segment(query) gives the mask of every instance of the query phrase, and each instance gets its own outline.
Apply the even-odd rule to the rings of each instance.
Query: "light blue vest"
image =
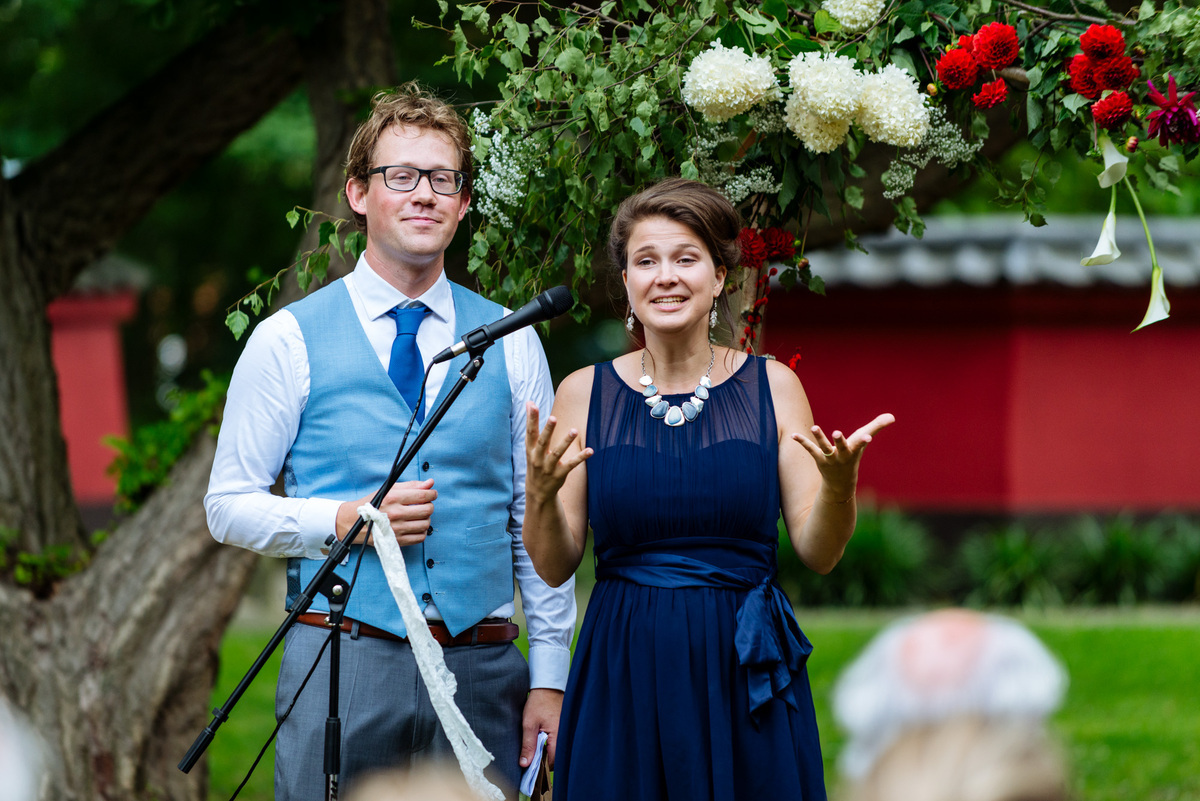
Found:
[[[423,543],[402,548],[410,582],[419,604],[435,603],[452,634],[458,634],[514,598],[512,544],[507,525],[513,492],[510,414],[512,400],[503,347],[492,347],[476,380],[466,387],[402,475],[400,481],[434,479],[438,494],[432,518],[432,532]],[[350,500],[374,494],[389,473],[411,412],[373,351],[357,317],[344,281],[340,280],[287,307],[300,324],[311,372],[309,397],[283,471],[287,496]],[[373,547],[367,547],[345,616],[405,636],[405,628]],[[457,340],[469,330],[500,318],[503,308],[452,282]],[[291,558],[288,567],[288,608],[323,563],[319,559]],[[467,358],[464,354],[452,360],[438,400],[448,394]],[[336,572],[349,581],[362,547],[356,545]],[[311,609],[328,612],[327,600],[318,594]],[[408,443],[414,440],[421,425],[415,424]]]

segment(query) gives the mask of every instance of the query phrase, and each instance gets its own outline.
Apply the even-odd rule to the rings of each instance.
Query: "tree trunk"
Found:
[[[169,483],[112,533],[80,573],[39,587],[38,595],[0,575],[0,611],[9,625],[0,654],[0,692],[26,714],[45,743],[50,759],[41,799],[204,799],[207,782],[203,768],[184,775],[175,766],[204,724],[215,677],[217,646],[255,564],[253,553],[219,546],[208,533],[201,501],[212,464],[213,442],[205,437],[175,466]],[[46,304],[67,289],[79,271],[105,252],[163,195],[277,104],[300,80],[300,62],[294,37],[284,29],[263,30],[237,20],[216,29],[12,181],[0,181],[0,407],[0,529],[16,530],[15,551],[38,554],[55,545],[86,554],[87,540],[71,490],[61,426]]]

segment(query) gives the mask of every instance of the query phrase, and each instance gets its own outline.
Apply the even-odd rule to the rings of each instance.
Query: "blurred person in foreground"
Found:
[[[949,609],[900,620],[884,629],[844,671],[834,690],[834,715],[850,735],[838,764],[848,783],[847,801],[1064,801],[1070,797],[1067,770],[1061,751],[1046,727],[1046,719],[1060,704],[1068,681],[1063,667],[1028,629],[1011,619],[959,609]]]
[[[214,538],[288,561],[288,606],[323,564],[331,536],[343,539],[388,474],[410,418],[415,434],[468,357],[433,366],[421,401],[421,379],[434,356],[473,329],[499,319],[506,310],[446,278],[444,255],[470,202],[470,132],[456,110],[409,83],[394,92],[377,94],[348,151],[346,197],[367,245],[353,271],[261,321],[252,333],[233,373],[205,505]],[[541,731],[556,732],[576,615],[572,586],[552,590],[536,575],[520,540],[524,502],[525,404],[547,401],[553,391],[543,350],[534,330],[527,328],[504,338],[380,504],[404,556],[409,582],[458,686],[456,701],[508,785],[515,788]],[[339,699],[342,724],[341,777],[347,789],[363,771],[447,755],[452,751],[418,671],[405,626],[370,537],[386,536],[378,530],[359,538],[340,573],[348,579],[362,562],[343,621]],[[310,801],[324,795],[323,750],[329,684],[327,655],[279,732],[275,751],[276,799]],[[321,595],[286,636],[277,694],[277,715],[282,715],[330,633],[327,600]],[[529,664],[515,645],[514,577],[520,588],[529,641]],[[272,494],[271,487],[282,473],[286,498]]]
[[[5,697],[0,694],[0,801],[36,801],[42,776],[43,752],[38,740],[9,704]]]
[[[823,763],[805,662],[811,650],[777,581],[778,518],[782,514],[793,546],[807,566],[823,574],[835,567],[855,527],[858,466],[868,442],[893,419],[884,414],[848,436],[816,427],[801,382],[786,365],[709,342],[725,297],[725,276],[741,262],[737,238],[743,222],[729,201],[706,184],[670,178],[623,201],[612,224],[609,255],[622,276],[630,305],[630,329],[640,320],[645,346],[611,361],[575,372],[561,383],[546,427],[538,433],[538,409],[531,407],[527,427],[528,480],[524,538],[536,569],[552,586],[569,580],[583,557],[589,524],[595,535],[596,583],[579,637],[563,709],[554,792],[557,801],[618,798],[633,801],[732,799],[824,800]]]
[[[431,762],[410,770],[390,770],[371,773],[363,777],[346,797],[346,801],[483,801],[482,797],[474,793],[455,764]]]

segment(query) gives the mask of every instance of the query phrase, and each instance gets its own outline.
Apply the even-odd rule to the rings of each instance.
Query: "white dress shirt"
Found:
[[[217,541],[237,545],[269,556],[325,558],[327,537],[335,531],[336,514],[342,502],[356,499],[288,498],[270,493],[298,432],[300,418],[309,397],[310,368],[302,333],[295,317],[285,308],[258,323],[250,336],[233,372],[205,505],[210,529]],[[552,589],[537,576],[520,537],[524,511],[526,401],[531,401],[545,413],[552,407],[553,390],[542,346],[533,329],[526,327],[502,339],[512,398],[510,417],[514,488],[508,528],[512,541],[516,576],[528,629],[531,686],[564,690],[569,666],[569,651],[576,615],[573,580]],[[385,313],[395,306],[420,302],[432,309],[418,330],[417,343],[427,368],[433,356],[455,343],[455,316],[450,284],[443,273],[428,291],[412,300],[384,280],[360,257],[354,271],[344,279],[357,316],[382,366],[387,370],[396,329],[394,320]],[[430,411],[447,376],[449,364],[434,365],[425,390],[426,413]],[[494,611],[491,616],[506,618],[516,613],[511,602]],[[425,608],[427,618],[441,618],[432,603]]]

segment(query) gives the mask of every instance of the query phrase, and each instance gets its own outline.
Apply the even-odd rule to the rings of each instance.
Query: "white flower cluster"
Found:
[[[778,84],[769,57],[749,55],[739,46],[725,48],[718,38],[709,49],[704,51],[693,60],[683,78],[682,95],[684,102],[696,109],[709,121],[724,121],[746,111],[763,100],[778,97]]]
[[[782,188],[782,183],[776,180],[769,167],[761,166],[752,169],[747,174],[729,176],[721,185],[716,187],[732,204],[737,205],[747,198],[751,193],[777,194]]]
[[[472,198],[475,208],[483,215],[503,227],[512,227],[513,223],[508,211],[520,205],[525,196],[525,190],[531,177],[541,177],[536,158],[537,146],[530,137],[512,138],[499,130],[493,131],[490,119],[476,107],[471,120],[474,135],[471,151],[480,165],[472,186]],[[486,147],[478,148],[480,141],[486,143]],[[486,154],[480,159],[479,150]]]
[[[777,103],[759,106],[749,112],[748,119],[752,128],[762,135],[770,135],[777,134],[783,131],[785,127],[785,122],[781,105]]]
[[[882,175],[885,198],[894,199],[908,193],[912,188],[917,170],[924,169],[932,160],[952,169],[972,159],[983,145],[982,141],[966,142],[960,128],[948,119],[943,108],[938,107],[931,110],[928,128],[917,147],[897,157]]]
[[[844,31],[851,33],[856,33],[867,29],[879,18],[885,4],[886,0],[824,0],[822,7],[840,23]]]
[[[896,158],[881,176],[884,197],[893,200],[906,194],[913,188],[917,168],[906,162]]]
[[[785,118],[788,126],[812,153],[827,153],[841,145],[854,121],[872,141],[906,147],[917,146],[928,127],[929,111],[914,79],[904,70],[890,64],[878,73],[861,73],[848,57],[810,52],[795,57],[788,68],[793,92],[785,106]]]
[[[819,117],[826,121],[851,120],[859,108],[863,77],[849,57],[809,51],[794,58],[789,66],[789,78],[793,93],[812,115]]]
[[[914,78],[909,73],[893,64],[888,64],[880,72],[866,75],[863,79],[861,101],[857,122],[870,139],[875,141],[902,147],[917,147],[929,126],[929,110]]]

